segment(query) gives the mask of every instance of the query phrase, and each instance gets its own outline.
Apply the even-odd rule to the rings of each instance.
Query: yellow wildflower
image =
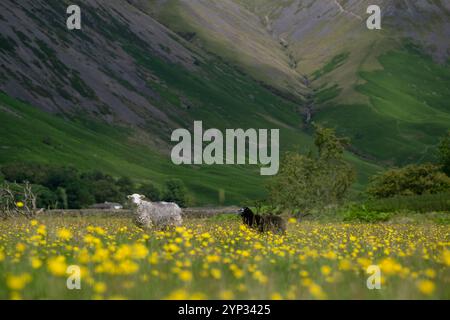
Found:
[[[228,290],[224,290],[226,291],[221,291],[219,295],[220,299],[225,300],[230,300],[234,299],[234,295],[232,291]]]
[[[53,257],[48,260],[47,263],[48,270],[54,275],[57,276],[64,276],[66,273],[67,267],[66,260],[64,256],[56,256],[58,257]]]
[[[320,286],[314,283],[312,283],[309,287],[309,291],[312,296],[317,299],[322,300],[326,299],[327,298],[326,294],[325,294]]]
[[[31,275],[27,273],[23,273],[19,275],[8,275],[6,279],[6,283],[8,288],[12,290],[19,291],[23,289],[31,280]]]
[[[191,281],[193,277],[191,272],[186,270],[179,272],[179,277],[182,281],[187,282]]]
[[[214,268],[212,269],[211,270],[211,274],[214,279],[220,279],[221,277],[221,271],[219,269],[215,268]]]
[[[42,266],[42,262],[39,258],[35,257],[31,257],[30,259],[30,263],[33,269],[37,269],[41,267]]]
[[[418,290],[425,295],[432,295],[435,290],[435,285],[432,281],[428,280],[422,280],[417,283]]]
[[[58,230],[57,233],[58,238],[59,238],[64,241],[70,240],[73,236],[71,231],[70,230],[65,228],[62,228]]]
[[[106,284],[102,282],[97,282],[99,283],[95,283],[93,288],[94,292],[101,294],[102,294],[107,291],[105,290],[107,289]]]
[[[331,268],[330,267],[325,265],[326,266],[322,266],[321,268],[321,272],[324,276],[328,276],[331,272]]]

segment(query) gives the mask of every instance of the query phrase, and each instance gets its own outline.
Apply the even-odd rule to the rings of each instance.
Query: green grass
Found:
[[[392,51],[380,57],[379,61],[384,69],[370,72],[359,72],[360,77],[365,80],[365,84],[359,85],[356,89],[370,99],[370,105],[335,105],[321,110],[316,116],[316,120],[338,128],[338,132],[343,135],[350,136],[353,144],[360,153],[368,157],[380,160],[388,164],[405,164],[433,160],[435,147],[439,141],[439,137],[443,136],[450,126],[450,66],[437,64],[428,57],[413,50],[406,46],[403,50]]]
[[[326,63],[323,67],[312,74],[313,78],[313,80],[316,80],[340,67],[345,63],[348,58],[350,54],[351,53],[343,53],[333,57],[330,61]]]
[[[314,102],[319,105],[321,105],[335,98],[339,95],[342,90],[337,84],[334,85],[325,87],[318,90],[314,93]]]
[[[247,198],[255,198],[264,193],[263,184],[263,178],[259,174],[258,167],[246,168],[241,166],[201,167],[173,165],[169,158],[152,150],[148,147],[129,142],[130,129],[110,126],[96,122],[78,119],[68,120],[41,111],[0,93],[0,105],[3,110],[0,120],[0,163],[8,163],[18,161],[24,161],[46,163],[58,165],[72,165],[83,170],[99,169],[117,176],[127,175],[139,181],[150,180],[161,185],[167,178],[174,177],[182,179],[194,194],[198,204],[214,203],[218,202],[218,192],[222,187],[226,192],[226,203],[236,203]],[[238,184],[234,183],[237,179],[242,182]]]

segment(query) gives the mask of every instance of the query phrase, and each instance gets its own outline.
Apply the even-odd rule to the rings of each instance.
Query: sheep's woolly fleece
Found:
[[[146,201],[141,201],[137,206],[135,220],[136,225],[140,227],[147,228],[154,226],[160,227],[171,226],[181,226],[182,222],[181,211],[180,207],[177,204],[164,202],[153,203]]]

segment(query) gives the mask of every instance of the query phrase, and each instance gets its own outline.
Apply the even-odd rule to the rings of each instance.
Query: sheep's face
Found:
[[[253,212],[247,207],[243,207],[245,208],[242,208],[238,210],[238,214],[242,216],[251,215]]]
[[[141,203],[145,197],[142,195],[136,194],[132,194],[134,195],[130,195],[129,194],[128,199],[130,199],[132,203],[137,204],[137,205]]]

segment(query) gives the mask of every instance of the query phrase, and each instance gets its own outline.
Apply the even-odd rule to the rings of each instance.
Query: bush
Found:
[[[173,202],[177,203],[180,207],[187,207],[189,200],[189,198],[187,189],[182,181],[178,179],[171,179],[165,182],[165,191],[163,199],[164,201]]]
[[[356,221],[369,223],[382,222],[388,221],[392,216],[394,214],[387,212],[382,212],[369,210],[364,206],[352,206],[344,212],[344,221]]]
[[[67,193],[65,188],[59,187],[58,187],[55,192],[57,196],[58,202],[57,208],[64,209],[68,209],[69,207],[68,202],[68,198]]]
[[[36,203],[37,208],[55,209],[58,208],[58,197],[56,193],[45,187],[40,185],[33,185],[32,190],[36,196],[37,200]]]
[[[3,174],[6,181],[13,182],[21,183],[25,181],[28,181],[33,184],[38,184],[45,185],[48,176],[49,168],[48,166],[39,164],[31,163],[23,163],[19,162],[17,163],[7,164],[2,166],[1,170]]]
[[[398,196],[405,196],[443,193],[450,190],[450,178],[444,173],[440,171],[440,167],[432,164],[423,164],[421,165],[410,165],[402,168],[389,170],[372,178],[369,186],[367,192],[371,198],[377,199],[388,198]]]
[[[160,201],[161,199],[161,190],[156,186],[152,183],[144,183],[146,184],[142,184],[139,189],[139,193],[146,196],[149,200],[154,201]]]
[[[133,181],[128,177],[122,177],[118,179],[116,184],[118,187],[120,192],[125,195],[131,195],[133,192],[135,187]]]
[[[73,209],[80,209],[86,207],[95,203],[95,198],[91,190],[86,183],[80,180],[75,180],[69,183],[66,187],[67,196],[68,208]]]
[[[89,183],[89,188],[92,188],[94,199],[95,197],[95,202],[99,203],[103,203],[107,201],[112,202],[123,202],[125,199],[125,195],[120,190],[118,186],[113,182],[106,180],[100,180],[98,181],[93,181]]]

